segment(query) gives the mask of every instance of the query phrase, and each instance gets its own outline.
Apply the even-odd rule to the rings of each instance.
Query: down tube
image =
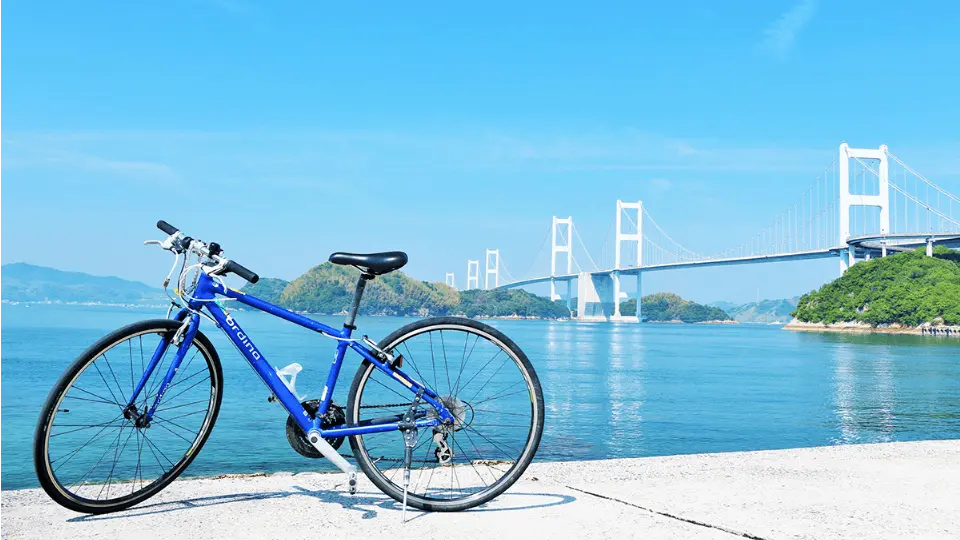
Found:
[[[314,428],[314,423],[309,414],[276,373],[275,369],[268,363],[247,335],[230,315],[225,314],[220,307],[212,303],[207,303],[206,307],[238,349],[253,367],[264,382],[294,419],[305,433]]]

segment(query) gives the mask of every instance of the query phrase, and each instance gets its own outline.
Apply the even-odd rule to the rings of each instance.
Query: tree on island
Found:
[[[792,315],[802,322],[832,324],[840,322],[858,322],[872,325],[893,324],[915,327],[926,323],[954,325],[960,324],[960,253],[942,246],[937,246],[932,257],[927,257],[923,248],[858,263],[849,268],[843,276],[802,297]]]

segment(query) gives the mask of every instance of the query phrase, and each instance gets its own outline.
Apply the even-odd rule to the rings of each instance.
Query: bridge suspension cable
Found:
[[[503,259],[499,259],[499,264],[501,268],[506,276],[504,277],[509,277],[509,280],[504,282],[504,284],[512,283],[513,282],[518,281],[512,274],[507,267],[505,262]]]
[[[520,279],[517,279],[507,268],[504,260],[501,258],[500,264],[504,269],[505,273],[509,277],[509,281],[505,281],[504,284],[508,284],[530,278],[535,277],[532,272],[536,267],[550,238],[551,231],[548,228],[540,244],[540,246],[530,263],[524,272],[520,274]]]
[[[704,260],[778,255],[835,248],[838,226],[839,185],[836,158],[831,164],[824,168],[814,181],[810,183],[795,202],[780,212],[773,221],[739,244],[726,250],[704,258]]]
[[[576,237],[590,262],[596,271],[599,271],[600,269],[590,255],[581,238],[577,229],[575,225],[571,227]],[[575,257],[574,260],[576,262]]]
[[[941,233],[960,232],[960,198],[947,191],[915,170],[887,149],[886,154],[897,166],[888,172],[890,188],[894,191],[891,201],[891,232],[903,234],[920,233]],[[870,172],[876,175],[880,173],[871,169]],[[913,177],[913,187],[909,186]]]

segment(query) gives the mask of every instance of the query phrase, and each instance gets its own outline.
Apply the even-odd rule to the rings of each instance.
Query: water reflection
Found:
[[[586,330],[576,323],[549,321],[546,326],[542,341],[537,348],[546,352],[538,361],[534,361],[545,395],[545,403],[546,413],[544,438],[555,442],[556,448],[563,449],[561,454],[567,459],[589,455],[591,451],[585,444],[581,431],[576,425],[576,418],[588,418],[578,392],[584,380],[578,375],[584,372],[585,359],[592,358],[593,351],[589,340],[585,340]]]
[[[956,356],[942,354],[942,349],[909,336],[880,336],[832,335],[819,338],[829,343],[832,354],[833,374],[833,400],[837,434],[832,440],[839,443],[887,442],[897,440],[924,438],[940,438],[936,433],[956,427],[960,386],[944,374],[957,372]],[[945,394],[954,400],[949,404],[937,398]],[[951,418],[954,422],[943,422]]]
[[[620,324],[609,325],[608,351],[608,360],[605,385],[609,393],[609,416],[610,436],[609,445],[613,454],[627,445],[637,450],[642,446],[643,434],[643,425],[642,408],[644,397],[643,353],[642,332],[638,332],[635,327],[626,327]]]

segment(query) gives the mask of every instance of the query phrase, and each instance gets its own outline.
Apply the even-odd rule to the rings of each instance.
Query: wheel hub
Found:
[[[131,404],[126,407],[123,411],[123,415],[125,419],[132,420],[136,428],[147,428],[151,426],[147,415],[146,407],[142,414],[140,413],[135,405]]]
[[[474,416],[473,408],[467,403],[454,396],[441,397],[440,401],[455,419],[452,423],[442,424],[435,427],[435,431],[439,431],[447,433],[458,431],[471,424]],[[427,414],[427,418],[439,418],[439,414],[435,409],[431,409]]]

